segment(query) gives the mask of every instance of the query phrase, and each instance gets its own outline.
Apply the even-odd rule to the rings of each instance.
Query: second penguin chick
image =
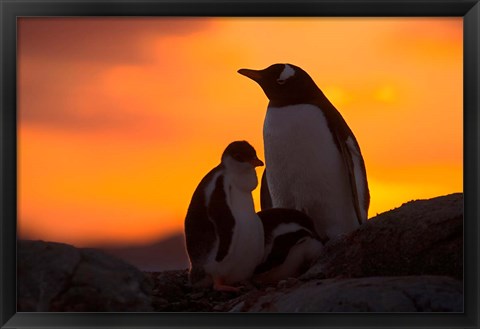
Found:
[[[296,277],[304,273],[314,262],[321,254],[326,239],[321,239],[315,232],[313,220],[308,216],[302,212],[293,209],[277,208],[274,208],[258,212],[259,217],[261,218],[264,229],[265,249],[264,259],[260,265],[256,268],[254,280],[260,283],[274,283],[290,277]]]
[[[258,158],[255,150],[247,141],[235,141],[228,145],[222,155],[221,163],[207,174],[202,180],[194,192],[185,221],[185,233],[187,250],[190,261],[189,279],[193,286],[210,286],[213,282],[213,289],[221,291],[238,291],[234,284],[251,278],[257,265],[261,262],[264,254],[264,236],[262,223],[255,211],[251,192],[257,187],[258,183],[255,167],[264,165]]]

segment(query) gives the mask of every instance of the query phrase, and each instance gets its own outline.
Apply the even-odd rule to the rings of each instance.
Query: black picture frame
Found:
[[[28,1],[0,0],[1,26],[1,86],[0,153],[1,216],[0,225],[0,328],[91,328],[198,328],[244,328],[305,328],[354,328],[479,328],[479,227],[478,223],[479,183],[479,152],[480,66],[480,5],[477,0],[305,0],[298,1],[290,0],[255,1],[215,0],[146,0],[142,1],[128,0],[97,1],[65,0],[32,0]],[[287,16],[354,16],[413,17],[456,16],[464,18],[464,239],[464,287],[465,307],[463,313],[429,313],[425,314],[401,313],[371,313],[293,314],[287,313],[265,314],[183,313],[16,313],[16,276],[17,160],[16,156],[17,136],[16,94],[16,19],[23,16],[239,16],[266,16],[270,17]]]

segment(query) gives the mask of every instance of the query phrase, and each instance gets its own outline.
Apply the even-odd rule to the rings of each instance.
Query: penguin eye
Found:
[[[277,83],[281,85],[285,84],[286,80],[284,79],[280,79],[280,78],[276,80]]]

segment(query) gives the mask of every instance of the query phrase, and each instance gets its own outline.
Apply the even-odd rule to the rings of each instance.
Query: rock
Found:
[[[57,243],[38,241],[20,241],[18,247],[19,252],[18,263],[18,311],[132,311],[152,311],[151,283],[144,274],[129,264],[94,249],[78,249],[68,245]]]
[[[18,263],[17,267],[18,287],[18,310],[28,312],[36,311],[41,312],[45,312],[50,310],[50,303],[59,294],[66,289],[73,273],[81,258],[80,251],[73,247],[65,244],[41,242],[37,241],[21,241],[18,246]]]
[[[292,287],[296,285],[300,282],[298,279],[291,277],[284,280],[279,281],[277,285],[278,288],[283,288],[287,287],[288,288]]]
[[[312,280],[298,287],[279,289],[273,293],[261,292],[256,291],[225,304],[223,310],[229,310],[233,312],[463,312],[463,286],[461,282],[452,278],[435,276],[407,276],[405,277],[375,277],[352,279],[340,279]]]
[[[182,296],[191,291],[189,287],[188,280],[188,270],[182,270],[180,271],[175,271],[153,272],[150,273],[151,278],[154,280],[154,288],[155,296],[163,298],[167,300],[174,300],[179,298],[179,296]]]
[[[399,208],[386,212],[371,219],[351,234],[328,243],[324,251],[314,266],[302,276],[302,280],[325,277],[330,278],[339,276],[350,277],[422,275],[442,275],[451,276],[461,280],[463,276],[463,194],[453,194],[428,200],[412,201],[403,205]]]
[[[188,270],[181,270],[143,273],[122,261],[93,249],[78,249],[64,244],[35,241],[23,241],[19,243],[18,256],[18,311],[115,311],[200,312],[463,312],[463,194],[453,194],[428,200],[420,200],[409,202],[396,209],[377,216],[355,231],[330,242],[314,266],[299,278],[288,278],[274,285],[253,284],[245,282],[239,293],[229,293],[191,287],[188,282]]]

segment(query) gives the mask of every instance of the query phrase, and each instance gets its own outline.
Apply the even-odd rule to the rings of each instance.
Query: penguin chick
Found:
[[[273,207],[297,209],[304,212],[314,220],[315,230],[320,235],[325,235],[330,238],[350,232],[366,221],[370,199],[365,166],[359,145],[353,133],[341,115],[307,73],[299,67],[291,64],[274,64],[263,70],[240,69],[239,73],[257,82],[263,90],[269,100],[263,130],[266,168],[262,180],[261,193],[262,209]]]
[[[263,259],[264,238],[262,222],[255,211],[251,192],[257,187],[258,183],[255,167],[264,165],[258,158],[255,150],[247,141],[235,141],[228,145],[222,155],[220,164],[209,172],[201,181],[193,195],[187,213],[185,221],[185,228],[186,246],[190,262],[189,277],[192,286],[209,286],[213,284],[213,289],[221,291],[239,291],[231,285],[251,278],[256,267]]]
[[[302,212],[293,209],[273,208],[272,209],[264,210],[257,213],[261,220],[264,228],[265,250],[263,261],[255,270],[254,281],[261,283],[274,283],[290,277],[296,277],[304,273],[314,262],[321,254],[325,240],[322,241],[315,232],[312,219]]]

